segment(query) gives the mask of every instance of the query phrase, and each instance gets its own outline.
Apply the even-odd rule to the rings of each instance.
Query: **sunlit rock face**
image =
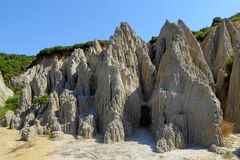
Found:
[[[216,76],[223,66],[223,62],[219,65],[212,61],[218,61],[215,50],[211,51],[207,48],[212,48],[211,44],[215,42],[214,38],[210,38],[215,30],[211,31],[203,44],[199,43],[185,24],[181,21],[171,23],[167,21],[163,27],[155,43],[155,48],[150,48],[133,30],[127,23],[122,23],[116,28],[115,33],[111,37],[107,48],[102,48],[98,41],[86,50],[76,49],[68,56],[57,56],[45,57],[37,64],[14,80],[23,86],[18,110],[19,128],[23,128],[24,133],[37,124],[35,131],[40,133],[40,129],[45,134],[52,133],[56,140],[62,132],[75,135],[78,137],[91,138],[97,133],[103,134],[103,142],[108,143],[119,142],[134,133],[138,127],[148,127],[156,139],[158,152],[163,152],[182,147],[190,143],[200,144],[208,147],[214,144],[219,146],[224,144],[220,126],[223,116],[220,102],[215,94]],[[233,27],[230,22],[224,21],[218,30]],[[231,84],[237,84],[238,77],[231,76]],[[232,74],[239,72],[235,60]],[[229,29],[228,33],[234,35],[235,30]],[[45,101],[40,101],[42,97],[47,97]],[[239,96],[237,90],[233,96]],[[231,44],[236,42],[232,39]]]
[[[8,88],[5,84],[1,71],[0,72],[0,107],[4,106],[6,101],[8,101],[6,100],[13,96],[13,91]]]
[[[240,132],[239,121],[240,123],[240,114],[239,97],[239,80],[239,58],[240,36],[240,32],[239,34],[240,28],[239,21],[234,21],[233,23],[230,19],[225,19],[220,25],[213,27],[206,37],[201,45],[203,49],[206,60],[213,74],[215,82],[215,92],[217,96],[221,102],[221,107],[224,113],[224,119],[233,123],[235,132]]]
[[[205,59],[203,53],[199,44],[194,37],[191,32],[181,20],[176,24],[170,23],[167,21],[163,27],[157,42],[157,46],[158,48],[156,53],[160,63],[158,70],[157,77],[152,99],[151,98],[153,130],[159,142],[158,149],[162,147],[164,148],[159,150],[171,150],[177,147],[182,147],[187,143],[193,143],[202,144],[206,146],[213,144],[222,145],[222,138],[221,131],[219,127],[222,119],[222,112],[219,101],[212,90],[211,85],[213,82],[213,77]]]
[[[226,115],[225,116],[227,120],[234,123],[235,125],[234,130],[235,128],[235,132],[240,132],[240,103],[239,99],[240,93],[240,50],[237,50],[237,51],[234,56],[234,59],[232,71],[230,79],[229,89],[227,102],[227,106],[225,112]]]
[[[229,84],[229,79],[231,72],[228,71],[227,64],[229,60],[234,54],[239,46],[240,42],[240,36],[238,26],[238,21],[234,22],[231,21],[227,19],[225,19],[220,25],[213,27],[204,40],[201,45],[207,62],[213,74],[214,80],[216,84],[215,91],[216,89],[216,94],[219,99],[221,102],[221,108],[225,111],[227,104]]]

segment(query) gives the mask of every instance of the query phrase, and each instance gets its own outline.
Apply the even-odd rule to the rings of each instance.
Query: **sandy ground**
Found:
[[[40,160],[47,159],[48,157],[48,153],[49,153],[60,147],[60,144],[53,142],[49,141],[47,136],[39,137],[38,136],[35,140],[28,142],[24,142],[20,140],[20,136],[19,131],[15,130],[11,130],[4,128],[0,127],[0,160]]]
[[[240,135],[232,135],[227,138],[228,144],[229,149],[234,153],[227,157],[223,157],[214,153],[208,152],[207,149],[200,146],[188,146],[186,149],[176,150],[162,154],[157,154],[154,150],[156,144],[152,136],[148,131],[144,129],[138,129],[134,136],[130,137],[124,142],[112,144],[101,144],[98,140],[94,139],[88,140],[75,140],[73,136],[68,135],[64,135],[64,138],[62,140],[54,142],[49,140],[47,136],[42,136],[37,138],[31,142],[23,142],[19,140],[20,138],[18,131],[14,130],[9,130],[5,128],[0,128],[0,160],[43,160],[47,159],[52,160],[73,160],[78,159],[89,160],[125,160],[129,159],[148,160],[193,160],[219,160],[229,158],[229,159],[240,159],[240,152],[235,149],[240,147]],[[98,137],[99,140],[102,137]],[[237,158],[237,154],[239,158]]]

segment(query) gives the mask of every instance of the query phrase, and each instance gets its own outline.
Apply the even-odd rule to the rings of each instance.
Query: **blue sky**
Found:
[[[44,48],[60,45],[70,45],[96,39],[108,39],[112,34],[121,21],[127,21],[134,29],[140,37],[147,41],[153,36],[159,34],[160,30],[166,19],[168,19],[172,22],[181,19],[194,31],[211,24],[213,18],[217,16],[228,17],[240,11],[240,0],[0,0],[0,52],[24,54],[33,55],[38,53],[38,51]]]

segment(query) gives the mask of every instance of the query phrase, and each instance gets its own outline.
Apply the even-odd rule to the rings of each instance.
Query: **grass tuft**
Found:
[[[225,137],[226,137],[233,133],[233,123],[225,121],[226,120],[223,120],[221,126],[222,132]]]

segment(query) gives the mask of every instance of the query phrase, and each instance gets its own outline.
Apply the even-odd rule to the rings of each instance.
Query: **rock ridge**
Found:
[[[151,49],[135,32],[126,22],[121,23],[110,38],[107,49],[102,47],[96,40],[88,50],[76,49],[68,56],[55,56],[41,59],[40,62],[30,68],[24,73],[15,79],[15,84],[23,86],[20,98],[19,107],[14,113],[8,112],[6,119],[11,128],[21,129],[24,140],[30,139],[31,133],[51,134],[55,141],[60,137],[62,133],[72,134],[79,138],[92,138],[98,133],[102,133],[104,143],[112,143],[122,141],[140,127],[149,127],[157,142],[156,150],[160,153],[183,147],[190,143],[200,144],[210,148],[212,145],[223,146],[224,144],[221,126],[222,119],[228,119],[239,125],[240,119],[240,114],[238,102],[239,90],[239,52],[233,53],[238,50],[240,38],[239,31],[234,23],[225,19],[220,25],[213,28],[202,43],[198,42],[190,30],[180,19],[176,24],[166,21],[155,43]],[[231,55],[235,56],[231,73],[226,73],[226,62]],[[225,79],[226,75],[230,76],[229,85]],[[47,97],[44,101],[40,101],[43,97]],[[231,119],[232,115],[236,118]]]

